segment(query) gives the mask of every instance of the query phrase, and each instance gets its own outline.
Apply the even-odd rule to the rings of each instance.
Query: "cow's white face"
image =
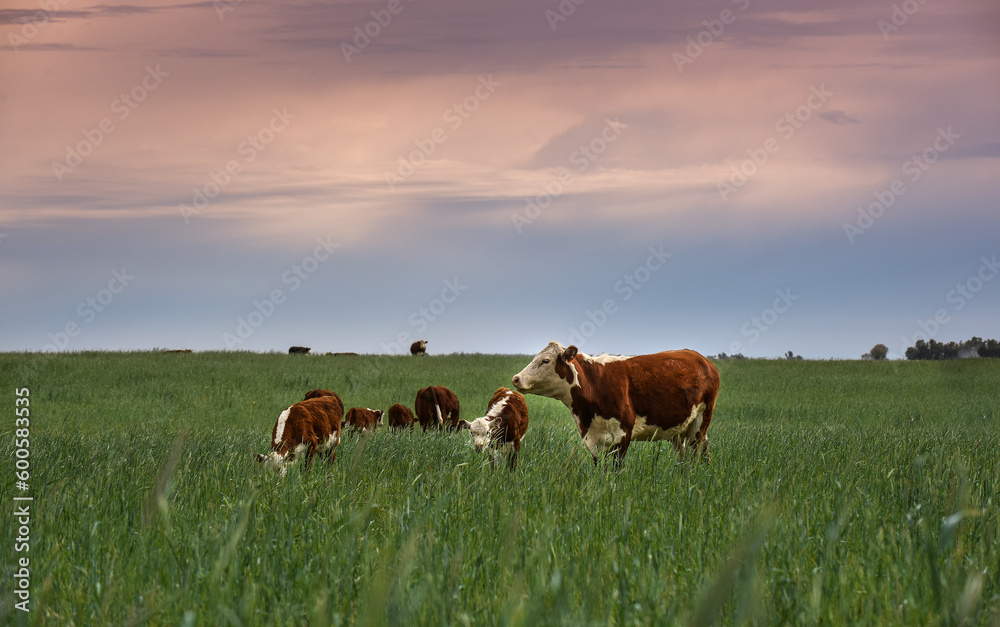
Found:
[[[470,431],[472,442],[476,452],[480,452],[491,444],[492,440],[492,424],[488,417],[482,417],[470,423]]]
[[[286,474],[289,462],[285,457],[273,451],[267,455],[259,454],[257,456],[258,462],[269,468],[276,470],[283,476]]]
[[[570,362],[577,353],[576,346],[565,347],[554,341],[548,344],[523,370],[513,377],[512,382],[515,388],[522,393],[528,393],[558,399],[568,406],[571,402],[570,390],[577,381],[576,367]]]

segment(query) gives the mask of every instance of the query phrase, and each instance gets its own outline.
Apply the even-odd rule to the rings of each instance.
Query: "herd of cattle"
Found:
[[[460,404],[454,393],[444,386],[429,386],[418,391],[414,403],[415,414],[402,404],[395,404],[387,411],[389,428],[411,430],[416,422],[424,429],[469,430],[476,451],[490,450],[491,461],[502,455],[513,470],[528,423],[528,406],[520,392],[554,398],[569,407],[581,440],[596,462],[609,454],[620,465],[632,441],[669,440],[681,455],[689,450],[709,460],[707,435],[721,381],[716,366],[700,354],[688,349],[632,357],[604,355],[591,356],[552,341],[511,381],[517,392],[502,386],[494,393],[483,416],[471,422],[460,419]],[[281,412],[272,430],[269,454],[257,454],[257,460],[279,469],[282,475],[298,455],[305,454],[307,468],[318,453],[332,464],[343,429],[367,431],[384,424],[383,411],[352,407],[345,415],[343,402],[335,392],[319,389],[308,392],[304,399]]]

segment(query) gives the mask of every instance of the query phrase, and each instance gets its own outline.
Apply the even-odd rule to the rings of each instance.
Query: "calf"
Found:
[[[426,355],[426,348],[427,340],[420,340],[412,343],[410,349],[411,355]]]
[[[390,407],[387,413],[389,427],[394,429],[413,428],[415,420],[414,416],[410,409],[402,404],[397,403]]]
[[[515,469],[522,438],[528,426],[528,410],[524,397],[520,394],[503,387],[497,389],[489,403],[486,414],[472,422],[470,427],[472,442],[477,453],[485,448],[489,450],[491,462],[495,463],[496,453],[506,455],[510,470]]]
[[[355,431],[372,431],[382,424],[383,412],[380,410],[374,410],[367,408],[363,409],[359,408],[351,408],[346,415],[343,423]]]
[[[315,389],[306,393],[305,400],[326,396],[337,396],[334,392],[324,389]]]
[[[343,405],[339,396],[334,394],[298,402],[280,413],[272,432],[270,454],[257,454],[257,461],[278,468],[283,476],[287,469],[287,465],[293,462],[296,456],[304,451],[306,455],[306,467],[310,468],[317,452],[321,453],[330,464],[334,461],[336,448],[339,443],[343,416]]]
[[[453,392],[444,386],[431,386],[422,389],[417,393],[414,407],[417,420],[425,431],[430,428],[438,428],[459,429],[469,424],[459,419],[459,401]]]
[[[605,355],[594,357],[579,352],[575,346],[564,347],[557,342],[551,342],[511,381],[519,391],[557,399],[569,408],[584,444],[596,461],[609,452],[616,454],[616,465],[621,463],[632,441],[669,440],[682,454],[688,446],[708,460],[707,430],[711,421],[720,385],[719,372],[713,364],[694,350],[681,350],[631,357]]]

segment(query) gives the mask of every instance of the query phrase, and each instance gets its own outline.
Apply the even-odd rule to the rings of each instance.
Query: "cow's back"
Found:
[[[324,389],[315,389],[311,390],[305,394],[304,400],[307,400],[324,396],[337,396],[334,392]]]
[[[635,415],[645,417],[649,424],[665,427],[671,427],[681,422],[690,415],[693,409],[703,403],[709,412],[714,406],[719,391],[720,379],[717,367],[696,351],[685,349],[638,356],[619,362],[606,364],[608,368],[623,371],[620,380],[627,381],[627,398]]]
[[[322,442],[332,434],[340,432],[344,415],[343,410],[343,404],[339,396],[334,394],[301,401],[290,408],[290,413],[287,425],[300,427],[303,436],[297,440],[300,442]]]
[[[425,430],[439,425],[436,406],[440,408],[441,414],[441,427],[457,428],[460,418],[460,404],[455,394],[449,389],[443,386],[429,386],[418,391],[415,399],[414,406],[417,420]]]
[[[489,404],[487,414],[500,402],[506,400],[502,411],[503,431],[500,435],[502,442],[513,442],[516,448],[520,449],[520,441],[528,427],[528,409],[525,399],[520,393],[502,387],[496,391]]]
[[[414,416],[409,408],[399,403],[396,403],[388,409],[388,423],[391,428],[412,428],[414,423]]]

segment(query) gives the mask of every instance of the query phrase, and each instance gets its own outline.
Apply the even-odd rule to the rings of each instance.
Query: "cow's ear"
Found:
[[[577,355],[578,351],[577,346],[571,345],[565,349],[561,356],[562,360],[566,362],[570,361]]]

